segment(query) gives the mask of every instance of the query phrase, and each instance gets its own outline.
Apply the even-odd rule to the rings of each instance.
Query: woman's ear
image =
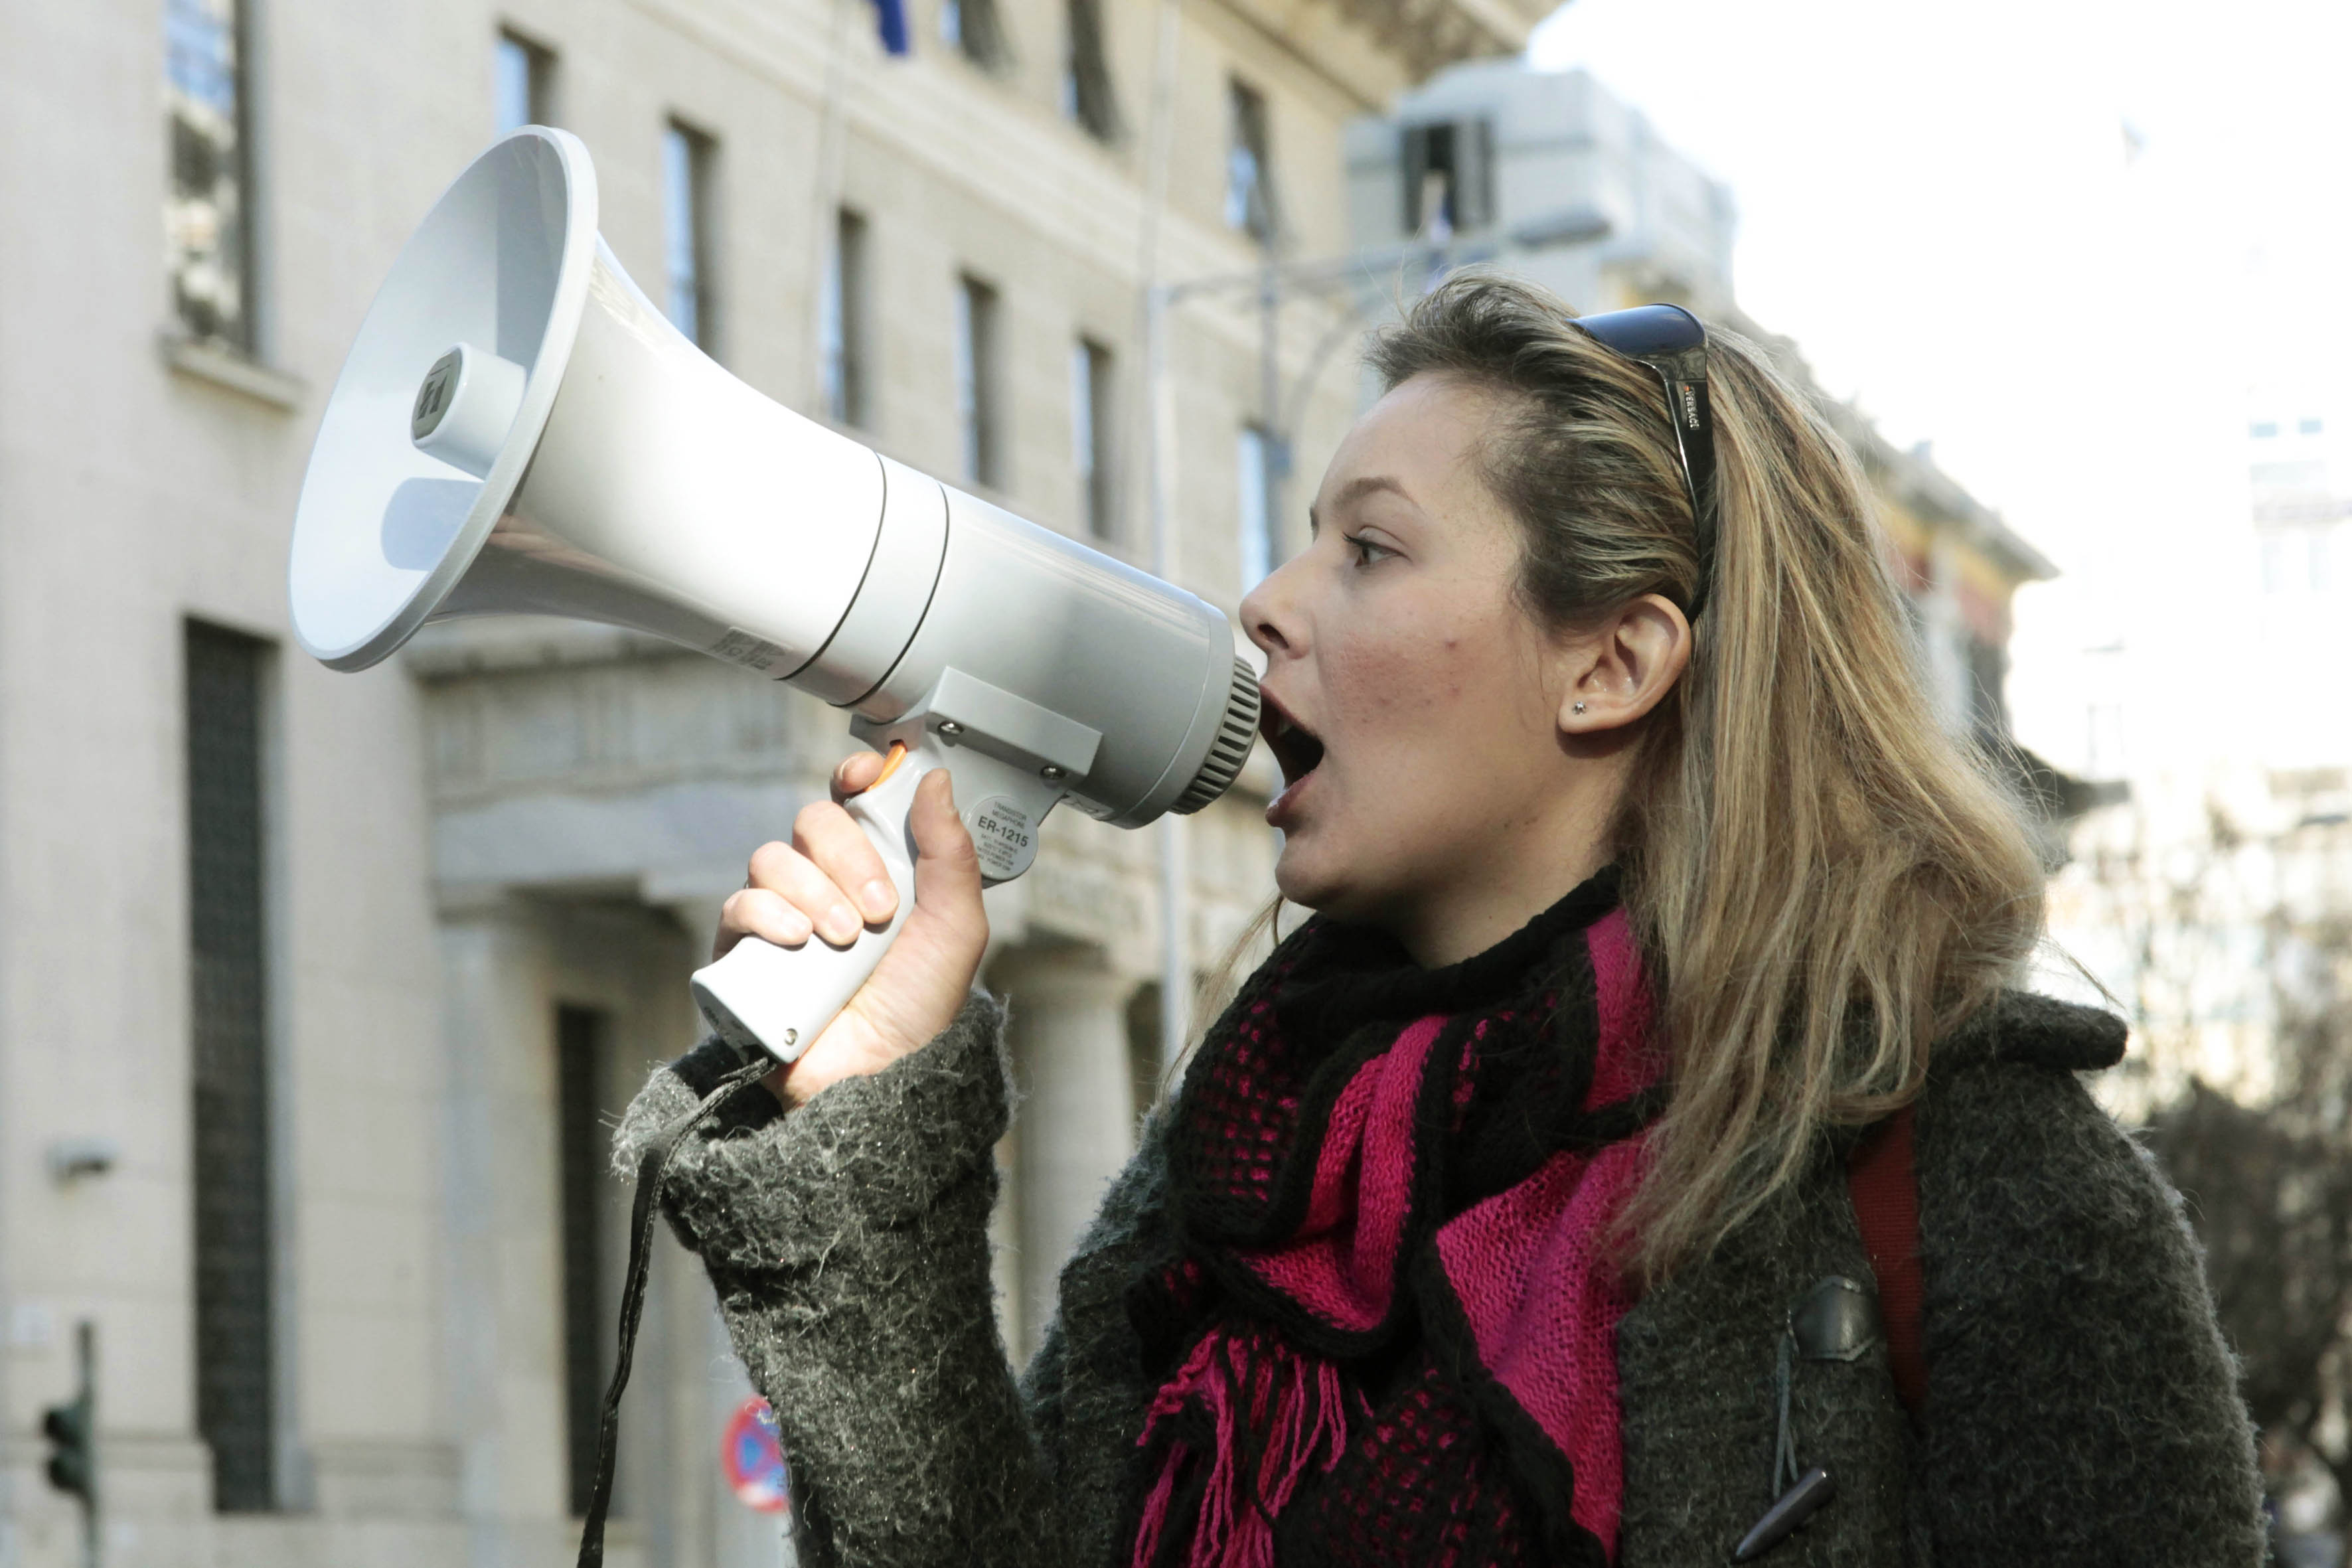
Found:
[[[1682,610],[1663,595],[1649,594],[1627,602],[1568,645],[1568,675],[1556,721],[1564,735],[1595,735],[1632,724],[1648,713],[1664,696],[1688,666],[1692,645],[1691,630]]]

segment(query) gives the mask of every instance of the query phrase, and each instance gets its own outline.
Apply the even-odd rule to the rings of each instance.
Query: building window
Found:
[[[602,1111],[611,1028],[608,1016],[598,1008],[564,1005],[556,1009],[558,1146],[566,1441],[569,1506],[573,1516],[585,1514],[593,1488],[606,1362],[604,1206],[607,1132]]]
[[[167,87],[172,180],[165,215],[168,258],[175,318],[187,335],[250,353],[254,348],[252,282],[252,195],[242,7],[238,0],[165,0]]]
[[[2259,531],[2262,586],[2265,594],[2330,594],[2333,590],[2332,549],[2336,526],[2325,524],[2268,527]]]
[[[1225,216],[1228,226],[1244,231],[1262,245],[1272,246],[1279,227],[1272,181],[1268,110],[1263,93],[1236,78],[1229,79],[1229,148]]]
[[[1000,299],[994,287],[967,275],[958,280],[954,330],[954,373],[962,448],[962,473],[968,480],[992,488],[1003,489],[999,313]]]
[[[2275,438],[2279,432],[2278,423],[2274,421],[2257,421],[2251,424],[2250,428],[2251,437],[2257,439]]]
[[[2297,426],[2298,435],[2315,435],[2322,433],[2324,429],[2324,420],[2317,417],[2305,417],[2298,420]]]
[[[526,125],[551,125],[553,118],[551,101],[553,68],[552,52],[509,32],[500,32],[496,43],[493,71],[495,134],[503,138]]]
[[[184,632],[186,799],[190,904],[196,1424],[212,1454],[215,1507],[225,1513],[268,1510],[277,1506],[269,1068],[265,890],[264,714],[268,644],[192,621]]]
[[[2007,651],[1999,645],[1969,635],[1966,639],[1966,656],[1969,686],[1969,722],[1973,735],[1988,742],[2001,741],[2010,733],[2004,690],[2008,662]]]
[[[1099,541],[1114,537],[1116,486],[1111,447],[1116,424],[1113,405],[1114,360],[1110,349],[1084,336],[1074,344],[1072,355],[1074,454],[1083,514],[1088,533]]]
[[[1409,236],[1429,231],[1442,237],[1481,229],[1492,223],[1493,129],[1491,121],[1482,119],[1411,125],[1403,129],[1402,151],[1403,230]]]
[[[1097,140],[1109,143],[1119,135],[1120,121],[1108,61],[1100,0],[1066,0],[1066,47],[1062,89],[1064,112]]]
[[[675,121],[666,127],[662,144],[665,250],[669,318],[681,332],[708,353],[715,353],[717,321],[711,263],[710,184],[716,146],[710,137]]]
[[[1243,426],[1237,442],[1239,589],[1244,595],[1271,573],[1276,563],[1272,487],[1276,475],[1275,442],[1264,427],[1255,424]]]
[[[1010,64],[1010,50],[994,0],[944,0],[940,13],[941,38],[977,66],[993,72]]]
[[[829,417],[838,425],[864,427],[870,424],[868,331],[869,324],[866,220],[857,213],[845,207],[837,212],[835,239],[823,283],[820,331],[824,405]]]

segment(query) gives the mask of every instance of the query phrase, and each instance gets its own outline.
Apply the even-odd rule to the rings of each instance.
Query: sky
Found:
[[[2141,773],[2259,752],[2267,731],[2242,691],[2265,646],[2247,501],[2247,417],[2255,401],[2326,405],[2352,423],[2346,287],[2352,275],[2352,3],[2248,0],[2190,6],[2160,0],[1571,0],[1538,29],[1528,54],[1538,67],[1581,66],[1649,116],[1662,138],[1732,187],[1740,216],[1733,277],[1744,310],[1797,341],[1827,390],[1857,402],[1897,444],[1932,440],[1935,459],[2056,563],[2063,576],[2021,593],[2010,696],[2021,738],[2063,766]],[[2115,699],[2133,713],[2128,746],[2093,746],[2085,704]]]

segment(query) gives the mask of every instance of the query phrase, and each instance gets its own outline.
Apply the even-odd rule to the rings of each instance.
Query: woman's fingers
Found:
[[[886,923],[897,910],[898,895],[880,856],[862,827],[841,805],[814,803],[799,813],[794,827],[793,847],[827,877],[835,889],[848,895],[854,918],[847,930],[837,934],[823,915],[816,917],[818,932],[837,946],[853,939],[864,923]]]
[[[796,947],[805,942],[813,932],[813,924],[807,916],[780,895],[766,889],[748,887],[730,896],[722,906],[720,924],[712,952],[713,961],[722,956],[747,935],[779,946]]]
[[[793,843],[770,842],[752,855],[746,889],[726,901],[713,954],[720,957],[746,934],[782,946],[798,946],[813,933],[837,946],[849,944],[866,925],[886,923],[897,910],[898,894],[877,851],[855,821],[837,805],[816,804],[803,809],[794,823]],[[880,753],[864,751],[843,761],[831,781],[837,800],[869,788],[885,763]]]
[[[751,858],[749,890],[766,892],[784,901],[806,919],[816,935],[836,945],[845,945],[863,928],[863,918],[836,881],[798,847],[774,841],[762,846]]]
[[[978,856],[954,805],[952,781],[944,768],[919,782],[907,820],[916,852],[916,907],[866,984],[794,1063],[772,1075],[768,1083],[786,1105],[796,1104],[841,1079],[872,1073],[936,1037],[951,1023],[971,988],[989,936]],[[722,953],[747,934],[789,948],[804,943],[812,933],[839,946],[859,938],[863,924],[887,921],[898,901],[880,857],[856,821],[837,804],[804,809],[795,824],[794,843],[764,845],[751,858],[751,885],[727,900],[716,947]],[[835,789],[845,796],[870,787],[884,760],[871,752],[849,759],[835,773]]]
[[[866,751],[852,754],[837,766],[832,779],[833,797],[837,804],[844,801],[871,786],[879,774],[887,759],[882,752]]]

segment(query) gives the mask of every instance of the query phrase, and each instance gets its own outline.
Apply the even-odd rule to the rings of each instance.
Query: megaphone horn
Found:
[[[530,126],[495,144],[457,178],[405,247],[365,317],[323,417],[298,505],[289,572],[294,632],[306,650],[337,669],[362,669],[385,658],[430,620],[528,611],[636,628],[810,691],[854,712],[853,732],[893,754],[887,779],[850,804],[899,884],[901,921],[914,898],[905,809],[922,773],[945,765],[991,880],[1020,875],[1034,858],[1038,824],[1061,801],[1123,827],[1205,805],[1232,784],[1256,730],[1257,688],[1223,614],[1192,595],[910,468],[763,397],[709,360],[648,301],[596,233],[596,180],[586,149],[568,132]],[[793,1060],[871,973],[897,923],[837,950],[814,940],[790,952],[749,940],[693,977],[697,1003],[725,1035]]]

